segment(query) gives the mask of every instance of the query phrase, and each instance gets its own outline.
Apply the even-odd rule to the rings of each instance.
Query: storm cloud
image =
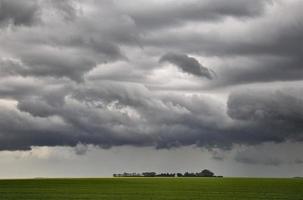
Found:
[[[223,20],[227,17],[242,18],[252,18],[263,14],[266,6],[270,1],[266,0],[258,0],[253,2],[249,2],[242,0],[232,0],[228,2],[221,0],[217,0],[209,1],[211,0],[197,1],[198,0],[177,2],[163,1],[157,1],[145,2],[142,7],[142,0],[137,0],[132,3],[126,3],[122,1],[119,1],[118,7],[123,11],[129,14],[130,17],[134,20],[138,27],[143,28],[143,30],[163,28],[175,26],[180,26],[185,23],[189,22],[212,21],[219,21]]]
[[[23,25],[27,26],[32,25],[35,23],[38,18],[38,14],[39,10],[38,3],[36,0],[23,1],[17,0],[1,0],[0,3],[0,25],[10,25],[8,24],[17,25]]]
[[[143,146],[153,146],[157,148],[169,148],[182,146],[195,145],[199,147],[229,149],[235,144],[255,145],[270,142],[302,141],[303,137],[302,128],[302,99],[295,93],[290,93],[286,91],[254,91],[231,94],[226,108],[222,103],[207,95],[196,95],[190,96],[157,94],[138,84],[132,84],[126,85],[110,82],[102,82],[102,88],[89,84],[83,87],[46,87],[35,94],[19,99],[17,106],[1,112],[2,123],[2,135],[6,144],[13,144],[13,146],[2,146],[1,149],[28,149],[32,146],[47,146],[66,145],[75,146],[79,144],[93,144],[105,148],[124,145]],[[21,132],[23,137],[18,137]],[[0,91],[4,95],[5,91]]]
[[[272,141],[281,142],[288,140],[302,141],[302,132],[303,100],[301,96],[302,89],[292,90],[294,89],[284,89],[279,91],[265,90],[266,91],[258,90],[244,91],[231,94],[228,101],[228,115],[233,119],[238,120],[242,123],[248,124],[252,127],[247,130],[251,131],[264,136],[264,140],[272,137]]]
[[[75,146],[77,154],[84,154],[87,150],[84,145],[94,145],[106,149],[117,146],[152,147],[158,149],[167,149],[192,146],[210,149],[230,150],[239,146],[252,147],[269,143],[276,145],[291,142],[302,142],[303,137],[302,60],[302,4],[299,0],[279,1],[260,0],[251,2],[239,0],[225,1],[220,0],[186,1],[174,2],[169,0],[144,2],[140,1],[79,1],[75,0],[55,1],[44,0],[34,1],[0,0],[0,141],[0,150],[28,150],[35,146]],[[262,163],[270,165],[278,165],[285,160],[273,156],[273,160],[259,159],[239,153],[234,160],[244,163]]]
[[[175,65],[181,69],[183,71],[190,74],[197,76],[205,77],[209,79],[212,79],[213,77],[210,70],[207,68],[201,65],[195,58],[187,56],[188,55],[179,54],[170,53],[163,55],[159,61],[160,63],[163,62],[169,62]]]

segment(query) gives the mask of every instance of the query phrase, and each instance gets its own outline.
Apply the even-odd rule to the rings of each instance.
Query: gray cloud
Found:
[[[0,3],[0,25],[6,24],[21,25],[26,25],[26,26],[34,24],[37,20],[39,8],[36,0],[23,1],[17,0],[1,0]]]
[[[241,123],[248,124],[247,132],[251,132],[253,138],[261,143],[265,141],[269,142],[273,141],[278,142],[282,142],[288,140],[293,140],[302,141],[303,100],[300,96],[301,90],[291,90],[273,91],[267,90],[263,91],[257,90],[243,92],[231,94],[228,101],[228,114],[232,119],[239,120]]]
[[[75,146],[80,143],[84,145],[91,144],[106,148],[113,146],[129,145],[138,146],[153,146],[157,148],[169,148],[192,145],[207,148],[231,149],[234,144],[255,145],[270,142],[280,143],[289,140],[302,141],[302,101],[297,90],[284,90],[280,92],[270,91],[258,91],[240,92],[231,94],[228,102],[227,113],[224,112],[224,104],[206,95],[196,95],[190,96],[171,94],[158,94],[139,84],[130,84],[126,85],[113,82],[103,81],[88,83],[84,86],[76,85],[65,86],[60,84],[55,87],[51,85],[37,91],[32,90],[32,95],[14,95],[0,89],[0,96],[8,98],[19,98],[16,110],[4,110],[1,116],[3,120],[1,136],[9,136],[4,144],[12,144],[12,146],[3,146],[2,149],[27,149],[33,146],[49,146],[66,145]],[[42,130],[46,134],[40,134]],[[25,125],[26,129],[22,129]]]
[[[232,0],[227,2],[222,0],[215,0],[211,1],[207,0],[202,1],[194,1],[180,2],[172,4],[171,2],[157,2],[147,3],[144,7],[140,1],[135,1],[135,4],[128,4],[122,3],[121,9],[130,16],[131,16],[139,28],[143,28],[143,32],[146,29],[166,28],[172,26],[181,25],[189,21],[197,22],[200,21],[217,21],[225,19],[227,17],[244,18],[255,17],[261,15],[264,11],[265,7],[269,1],[265,0],[258,0],[253,2],[249,2],[241,0]],[[138,6],[139,3],[141,6]]]
[[[172,148],[191,145],[212,149],[231,149],[238,144],[246,146],[257,145],[268,142],[279,143],[302,140],[303,103],[300,90],[283,89],[284,84],[288,84],[291,88],[297,88],[302,85],[302,52],[301,41],[302,29],[297,19],[301,19],[300,2],[290,3],[285,2],[269,4],[268,0],[251,2],[238,0],[227,1],[190,1],[174,4],[170,1],[155,3],[147,3],[147,7],[137,2],[114,1],[49,1],[43,0],[31,7],[28,3],[17,1],[0,1],[12,7],[0,15],[1,24],[7,20],[16,26],[3,28],[0,35],[0,128],[0,150],[19,150],[29,149],[33,146],[74,146],[79,155],[85,152],[85,145],[94,145],[106,148],[125,145],[138,146],[151,146],[157,148]],[[213,81],[187,76],[179,76],[161,68],[160,63],[167,62],[174,65],[184,72],[199,77],[204,77]],[[244,85],[255,89],[244,91],[235,86],[249,83],[259,83],[252,86]],[[259,160],[238,156],[238,161],[254,163]],[[26,15],[20,19],[17,10],[25,10]],[[271,89],[262,91],[257,88],[271,85]],[[200,58],[208,66],[212,66],[210,70],[199,62]],[[215,80],[212,68],[218,75]],[[39,13],[39,23],[34,23]],[[219,154],[216,159],[224,159]],[[183,52],[181,54],[166,52]],[[272,164],[276,163],[274,158]]]
[[[242,148],[241,150],[237,150],[234,155],[234,159],[238,162],[246,164],[261,165],[277,166],[284,165],[293,165],[302,164],[302,156],[296,153],[301,151],[301,143],[291,142],[284,142],[286,143],[277,144],[271,143],[267,143],[260,145]]]
[[[56,12],[60,15],[62,15],[65,20],[74,20],[77,16],[79,12],[75,4],[76,4],[76,2],[72,0],[64,0],[58,1],[54,0],[50,0],[50,4],[55,8]]]
[[[185,52],[203,56],[212,59],[220,57],[222,61],[216,68],[216,72],[220,78],[211,82],[211,87],[222,87],[232,85],[263,82],[281,81],[302,80],[302,45],[297,41],[301,41],[303,33],[302,24],[299,19],[303,17],[300,8],[303,2],[295,1],[291,3],[287,2],[280,2],[273,1],[274,7],[269,6],[267,9],[273,12],[257,19],[244,21],[238,21],[234,23],[223,23],[217,26],[204,26],[210,30],[198,29],[190,30],[185,28],[178,31],[174,29],[170,30],[165,29],[156,34],[151,32],[148,37],[144,37],[144,43],[149,46],[170,52],[171,51]],[[271,31],[264,31],[263,27],[271,27]],[[203,27],[203,25],[195,25],[199,27]]]
[[[3,139],[0,145],[0,150],[29,150],[32,144],[53,146],[58,145],[71,145],[77,141],[74,141],[74,136],[67,134],[70,133],[69,127],[58,119],[54,118],[46,118],[32,117],[31,115],[14,110],[1,107],[1,136]],[[62,139],[61,141],[60,136]]]
[[[187,56],[188,55],[183,54],[167,53],[160,58],[159,62],[169,62],[175,65],[185,72],[196,76],[207,77],[205,78],[212,79],[213,77],[213,73],[207,68],[201,65],[195,58]]]
[[[238,162],[248,164],[256,164],[271,165],[276,166],[280,165],[284,163],[284,161],[274,158],[268,157],[270,158],[265,158],[264,160],[262,159],[256,158],[258,157],[252,158],[244,156],[246,155],[238,154],[235,159]]]
[[[299,124],[302,123],[303,117],[303,99],[297,94],[292,94],[288,92],[278,91],[271,94],[267,91],[249,91],[247,92],[233,93],[230,97],[228,103],[228,114],[233,118],[239,120],[243,120],[260,122],[264,123],[271,122],[275,122],[298,123],[296,127],[299,127]]]
[[[2,72],[11,75],[34,76],[41,77],[39,76],[54,77],[66,77],[76,81],[82,81],[84,74],[96,66],[96,63],[84,57],[81,57],[70,54],[66,55],[58,50],[52,51],[46,51],[26,53],[28,55],[24,55],[22,60],[18,61],[10,60],[5,60],[1,62],[2,68]]]
[[[78,19],[74,5],[75,1],[64,1],[60,3],[53,1],[41,1],[39,5],[41,9],[41,24],[29,29],[23,29],[5,34],[0,38],[2,45],[1,49],[6,52],[9,56],[1,59],[1,64],[0,69],[2,76],[5,74],[10,76],[14,75],[44,77],[68,78],[77,82],[82,81],[86,73],[93,69],[99,64],[121,60],[128,60],[119,46],[125,43],[134,45],[135,41],[131,23],[124,21],[120,15],[115,13],[105,13],[94,10],[92,16],[87,16],[81,15]],[[109,18],[111,19],[109,27],[101,26],[96,18]],[[54,16],[54,21],[48,21],[48,15]],[[56,9],[51,14],[51,8]],[[66,16],[61,12],[67,12]],[[64,20],[67,16],[68,20]],[[53,13],[59,13],[58,15]]]
[[[11,113],[9,124],[13,126],[16,133],[12,134],[11,128],[3,126],[2,135],[10,134],[11,142],[15,144],[10,149],[26,148],[24,147],[47,145],[47,146],[60,145],[64,144],[73,146],[79,143],[86,144],[94,144],[105,148],[118,145],[150,146],[154,146],[158,148],[167,148],[198,143],[201,145],[207,145],[207,142],[216,139],[210,134],[214,131],[212,126],[219,126],[220,121],[224,122],[224,117],[218,113],[220,105],[212,106],[203,98],[197,97],[188,98],[184,99],[183,96],[159,96],[159,97],[140,85],[136,85],[125,87],[121,84],[103,82],[103,88],[94,87],[74,88],[46,88],[40,93],[20,99],[18,103],[18,110]],[[23,135],[24,144],[19,141],[18,134],[23,131],[13,124],[17,123],[22,124],[27,122],[28,118],[39,124],[39,120],[59,119],[63,125],[50,129],[59,133],[57,134],[51,132],[41,135],[34,125],[28,127],[29,136],[26,130]],[[35,137],[31,144],[28,143],[31,137]],[[70,138],[64,136],[72,134]],[[203,137],[208,141],[201,141]],[[61,130],[62,126],[67,128]],[[187,131],[187,136],[183,134]],[[61,141],[57,144],[57,139]],[[197,105],[206,105],[201,107]],[[9,117],[3,116],[4,119]],[[14,117],[17,121],[13,121]]]
[[[89,150],[89,149],[88,145],[84,145],[80,143],[76,145],[74,149],[74,150],[77,155],[85,155]]]

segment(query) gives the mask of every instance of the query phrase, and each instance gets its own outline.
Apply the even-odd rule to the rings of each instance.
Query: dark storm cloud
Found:
[[[303,100],[299,94],[292,94],[288,92],[279,91],[271,93],[270,91],[249,91],[236,93],[231,94],[228,103],[228,114],[234,119],[240,120],[262,122],[262,123],[275,122],[297,123],[296,127],[301,127],[299,126],[303,121]]]
[[[225,57],[234,56],[279,56],[283,57],[290,56],[297,56],[302,55],[302,46],[300,42],[302,39],[303,26],[301,21],[299,20],[302,16],[301,10],[302,2],[298,1],[290,5],[285,5],[275,12],[276,15],[267,15],[267,17],[245,22],[240,21],[236,23],[223,23],[217,28],[205,26],[211,30],[209,31],[204,31],[184,30],[180,27],[179,31],[162,30],[160,35],[152,34],[145,39],[147,45],[158,46],[164,49],[170,48],[186,50],[189,52],[199,52],[203,55],[208,56],[221,56]],[[262,28],[267,27],[271,27],[272,31],[267,31]],[[281,21],[276,21],[277,17]],[[237,31],[232,31],[233,29],[237,29]]]
[[[32,146],[47,146],[66,145],[75,146],[79,144],[93,144],[105,148],[124,145],[143,146],[153,146],[157,148],[169,148],[192,145],[208,148],[230,149],[234,144],[255,145],[267,142],[281,142],[289,140],[302,141],[302,122],[303,104],[297,92],[292,93],[288,91],[279,92],[267,91],[263,93],[259,91],[244,92],[231,95],[228,104],[227,113],[221,112],[225,110],[223,104],[208,96],[191,96],[166,94],[159,95],[138,84],[130,84],[126,85],[104,81],[96,84],[83,86],[55,87],[50,86],[31,96],[24,96],[18,102],[16,110],[4,110],[1,116],[3,120],[1,136],[8,138],[4,141],[2,149],[26,149]],[[290,102],[289,106],[284,104]],[[100,83],[103,87],[98,87]],[[41,135],[41,131],[46,133]]]
[[[240,0],[190,1],[175,4],[171,1],[141,4],[122,1],[51,1],[41,0],[39,4],[40,23],[33,25],[38,8],[28,9],[29,3],[18,1],[0,1],[14,7],[0,14],[1,23],[7,20],[16,25],[28,25],[15,27],[6,26],[0,34],[0,138],[0,150],[28,149],[33,146],[79,146],[79,155],[86,151],[81,146],[91,144],[106,148],[123,145],[142,146],[152,146],[156,148],[170,148],[191,145],[208,148],[231,149],[235,144],[246,145],[258,145],[266,142],[281,143],[289,140],[302,141],[303,100],[298,89],[293,91],[279,88],[273,81],[302,80],[302,28],[297,19],[301,19],[300,3],[268,4],[272,1],[244,1]],[[222,92],[216,87],[267,82],[273,89],[264,90],[240,91],[235,87],[232,93],[228,88]],[[204,77],[213,81],[189,76],[177,76],[170,71],[162,68],[158,61],[171,63],[184,72],[199,77]],[[20,7],[30,13],[20,21],[17,14]],[[214,79],[215,74],[210,69],[199,63],[200,58],[219,75]],[[252,163],[254,159],[241,157],[237,159]],[[302,82],[288,83],[293,88],[300,86]],[[283,20],[276,20],[279,13],[283,13]],[[203,87],[213,90],[203,91]],[[183,52],[181,54],[166,52]]]
[[[260,143],[265,141],[270,142],[270,140],[277,142],[282,142],[288,140],[296,140],[301,141],[303,138],[303,128],[302,124],[303,120],[303,100],[300,95],[303,90],[296,90],[295,92],[292,90],[288,91],[284,90],[280,91],[272,91],[268,90],[262,91],[258,90],[254,91],[248,91],[231,94],[228,101],[228,114],[231,118],[248,125],[247,131],[252,132],[253,136],[250,140],[257,142],[258,139]]]
[[[0,3],[0,25],[6,24],[21,25],[26,25],[26,26],[34,24],[36,22],[39,9],[38,5],[36,0],[29,0],[25,1],[15,0],[1,0]]]
[[[300,41],[303,40],[303,27],[301,22],[296,19],[302,18],[302,15],[298,8],[303,6],[301,1],[294,5],[298,7],[296,8],[293,7],[289,8],[289,12],[293,12],[293,15],[285,17],[284,21],[278,23],[275,21],[268,23],[262,23],[256,27],[252,34],[257,35],[258,33],[258,27],[269,25],[273,27],[275,31],[268,33],[264,32],[262,37],[257,37],[250,41],[244,38],[234,42],[224,45],[226,48],[223,53],[226,55],[246,57],[247,62],[239,63],[236,69],[227,71],[223,70],[222,73],[227,74],[221,84],[235,84],[261,82],[281,81],[294,80],[302,80],[303,48]]]
[[[122,84],[102,82],[103,87],[99,89],[93,86],[89,88],[54,88],[50,90],[51,88],[31,96],[22,98],[18,103],[17,110],[9,111],[5,111],[2,117],[11,120],[4,125],[1,133],[4,137],[10,135],[10,142],[13,146],[2,148],[17,149],[31,148],[29,146],[52,146],[64,144],[74,146],[78,143],[87,144],[92,144],[106,148],[119,145],[150,146],[154,146],[158,148],[167,148],[185,145],[200,143],[199,145],[208,145],[207,141],[214,142],[214,138],[210,134],[214,131],[212,127],[224,122],[224,117],[219,112],[220,103],[209,104],[206,99],[196,96],[184,99],[184,96],[158,96],[140,85],[130,85],[124,88]],[[50,121],[52,119],[60,125],[48,124],[55,127],[45,130],[45,135],[38,132],[47,127],[40,126],[40,123]],[[22,133],[22,126],[27,126],[21,137],[17,136]],[[29,124],[28,119],[34,124]],[[31,139],[33,144],[28,144]],[[59,100],[64,98],[63,102]],[[55,99],[52,95],[56,95]],[[183,135],[186,131],[187,135]],[[202,138],[206,140],[202,142]],[[7,116],[8,112],[10,117]]]
[[[148,2],[149,3],[144,2],[147,5],[140,6],[143,2],[136,1],[132,4],[123,5],[122,8],[123,11],[132,17],[139,28],[147,29],[156,28],[166,28],[171,26],[180,25],[192,21],[196,22],[201,21],[215,21],[222,20],[227,17],[244,18],[255,17],[261,15],[263,12],[267,3],[271,1],[263,0],[259,0],[251,2],[246,1],[242,0],[233,0],[229,1],[219,0],[209,0],[199,1],[193,0],[195,1],[177,2],[161,2],[161,1],[152,3]],[[133,4],[140,4],[139,6]]]
[[[207,68],[201,65],[195,58],[187,56],[188,55],[183,54],[167,53],[160,58],[159,62],[169,62],[175,65],[181,69],[184,72],[197,76],[205,77],[212,80],[213,76],[210,70]]]
[[[298,41],[302,41],[303,30],[301,21],[302,15],[300,8],[303,6],[301,1],[295,1],[291,3],[282,3],[272,2],[279,9],[275,9],[274,14],[267,14],[265,18],[260,18],[238,24],[228,23],[222,23],[222,27],[216,28],[211,27],[209,31],[191,31],[186,29],[178,31],[162,31],[158,34],[151,33],[149,37],[144,38],[145,45],[168,51],[179,51],[191,53],[203,56],[210,58],[217,57],[223,58],[231,62],[223,62],[217,67],[220,69],[215,71],[220,77],[218,80],[211,83],[213,87],[242,84],[264,82],[281,81],[298,80],[302,80],[302,44]],[[271,27],[269,32],[264,27]]]
[[[74,1],[63,1],[59,3],[56,1],[40,1],[41,13],[43,23],[30,29],[20,29],[20,31],[15,31],[6,33],[0,38],[2,45],[1,49],[6,52],[9,56],[1,59],[1,67],[0,65],[1,76],[8,75],[19,75],[27,77],[31,76],[42,77],[68,78],[78,82],[83,81],[83,76],[99,64],[103,64],[109,62],[114,62],[118,60],[127,60],[127,58],[121,50],[120,45],[127,44],[134,45],[136,42],[134,38],[135,34],[132,30],[132,24],[126,21],[123,21],[122,17],[114,13],[105,13],[101,12],[97,9],[93,11],[93,15],[82,16],[77,19]],[[99,18],[110,18],[107,24],[100,24]],[[55,22],[49,22],[46,17],[51,14],[54,15]],[[50,8],[55,8],[54,12],[48,13]],[[71,18],[66,21],[65,12]]]
[[[32,144],[48,145],[52,146],[57,145],[70,145],[76,142],[73,138],[73,135],[67,135],[71,131],[69,126],[66,125],[57,119],[32,117],[31,115],[25,113],[21,113],[18,111],[13,109],[9,109],[1,107],[0,123],[1,129],[1,137],[0,150],[29,150]],[[62,139],[61,141],[60,136]]]

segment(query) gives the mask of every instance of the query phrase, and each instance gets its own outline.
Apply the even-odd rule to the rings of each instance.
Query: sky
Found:
[[[197,172],[207,168],[219,175],[228,176],[284,177],[303,176],[303,59],[303,1],[299,0],[149,0],[59,0],[0,0],[0,178],[53,177],[107,177],[114,173],[154,171],[159,172]]]

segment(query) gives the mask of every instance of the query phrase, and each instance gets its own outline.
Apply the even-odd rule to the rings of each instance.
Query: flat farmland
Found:
[[[85,199],[89,200],[93,199],[112,200],[199,200],[203,199],[220,200],[245,200],[249,199],[256,200],[284,199],[293,200],[303,200],[303,179],[280,179],[258,178],[91,178],[89,179],[37,179],[15,180],[0,180],[0,199],[3,200],[31,199],[29,200],[41,199],[45,200],[50,199],[56,200],[61,199]]]

